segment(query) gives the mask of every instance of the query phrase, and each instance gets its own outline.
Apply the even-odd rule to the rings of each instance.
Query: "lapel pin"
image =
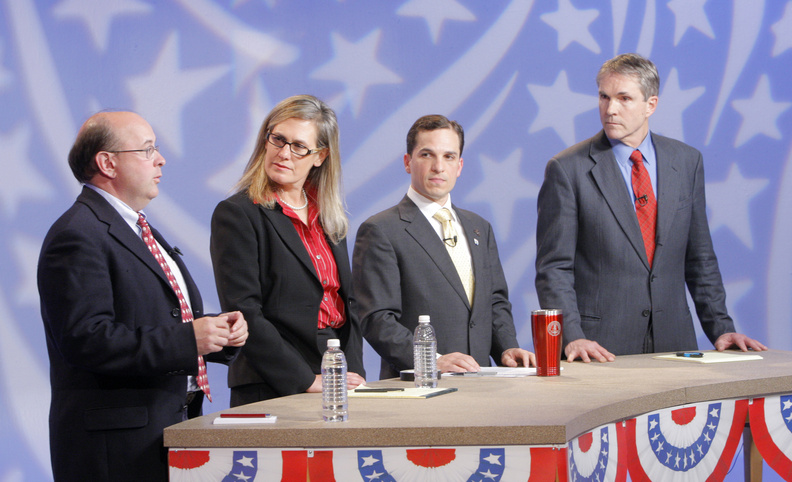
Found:
[[[479,244],[479,242],[477,238],[474,238],[474,244],[478,246]]]
[[[480,231],[478,229],[474,229],[473,231],[475,235],[479,236],[480,235]]]

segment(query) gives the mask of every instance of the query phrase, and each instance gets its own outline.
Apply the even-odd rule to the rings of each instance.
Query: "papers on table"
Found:
[[[536,367],[502,367],[481,367],[479,372],[459,372],[443,373],[443,377],[456,377],[460,376],[467,377],[497,377],[510,378],[532,376],[536,375]],[[564,370],[562,366],[560,370]]]
[[[441,387],[435,388],[417,388],[413,387],[399,388],[371,387],[361,387],[361,390],[348,390],[348,398],[368,398],[411,399],[430,398],[444,394],[457,391],[457,388],[445,388]]]
[[[702,357],[678,356],[675,353],[657,356],[653,358],[659,359],[679,361],[708,364],[713,363],[736,362],[740,361],[759,360],[763,359],[763,357],[757,354],[741,352],[729,352],[707,351],[702,353]]]

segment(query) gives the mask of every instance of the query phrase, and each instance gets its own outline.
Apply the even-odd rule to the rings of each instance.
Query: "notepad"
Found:
[[[377,398],[400,399],[413,399],[430,398],[448,393],[456,392],[458,388],[419,388],[411,387],[398,391],[392,391],[376,392],[370,391],[358,392],[354,390],[348,390],[348,398]]]
[[[277,416],[269,414],[255,413],[223,413],[213,420],[213,424],[254,424],[275,423],[277,420]]]
[[[759,360],[763,359],[761,355],[742,352],[729,352],[705,351],[707,352],[702,352],[703,356],[698,358],[694,357],[680,357],[675,354],[670,354],[657,356],[653,358],[659,359],[708,364],[713,363],[736,362],[742,361]]]

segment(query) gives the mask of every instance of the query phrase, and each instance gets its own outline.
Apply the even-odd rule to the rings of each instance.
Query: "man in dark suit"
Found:
[[[228,364],[247,337],[247,323],[240,313],[227,313],[216,317],[204,316],[200,294],[176,248],[172,248],[154,229],[152,241],[140,212],[158,193],[164,158],[158,153],[152,127],[137,114],[126,112],[102,112],[91,117],[81,128],[68,159],[75,177],[85,185],[73,206],[54,223],[43,242],[38,269],[38,282],[51,371],[50,447],[54,480],[167,480],[168,472],[162,429],[201,412],[203,378],[197,382],[201,355]],[[161,266],[144,239],[159,251]],[[165,263],[171,275],[169,279],[164,270]]]
[[[654,63],[636,54],[624,54],[607,61],[598,72],[599,109],[603,130],[591,138],[565,150],[549,161],[538,200],[536,287],[541,307],[563,309],[565,353],[568,359],[612,361],[615,355],[689,350],[697,349],[695,331],[684,291],[687,284],[703,330],[718,351],[733,346],[742,349],[766,350],[765,345],[736,332],[726,309],[724,289],[706,219],[703,160],[699,151],[678,141],[650,133],[648,121],[658,105],[659,79]]]
[[[443,371],[476,371],[482,366],[490,366],[490,356],[499,363],[510,366],[535,364],[534,354],[519,348],[508,298],[508,291],[491,225],[480,216],[452,205],[450,195],[463,166],[464,133],[461,125],[440,115],[423,116],[414,123],[407,136],[407,152],[404,156],[405,171],[411,175],[411,187],[399,204],[368,219],[358,230],[353,256],[354,290],[365,338],[382,357],[380,378],[399,377],[399,371],[413,367],[413,333],[420,315],[430,315],[438,341],[438,368]],[[446,209],[454,234],[450,235],[435,214]],[[465,267],[462,272],[456,267],[446,244],[457,250]]]

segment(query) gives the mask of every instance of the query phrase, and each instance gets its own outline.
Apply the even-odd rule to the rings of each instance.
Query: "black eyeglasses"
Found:
[[[137,152],[145,152],[146,159],[151,160],[154,152],[159,152],[159,146],[149,146],[148,148],[144,149],[125,150],[107,151],[108,152],[114,153]]]
[[[280,149],[289,144],[289,146],[291,153],[299,157],[303,157],[316,152],[320,151],[325,148],[310,149],[302,144],[291,142],[287,142],[285,138],[279,135],[269,132],[266,137],[267,141],[274,146]]]

